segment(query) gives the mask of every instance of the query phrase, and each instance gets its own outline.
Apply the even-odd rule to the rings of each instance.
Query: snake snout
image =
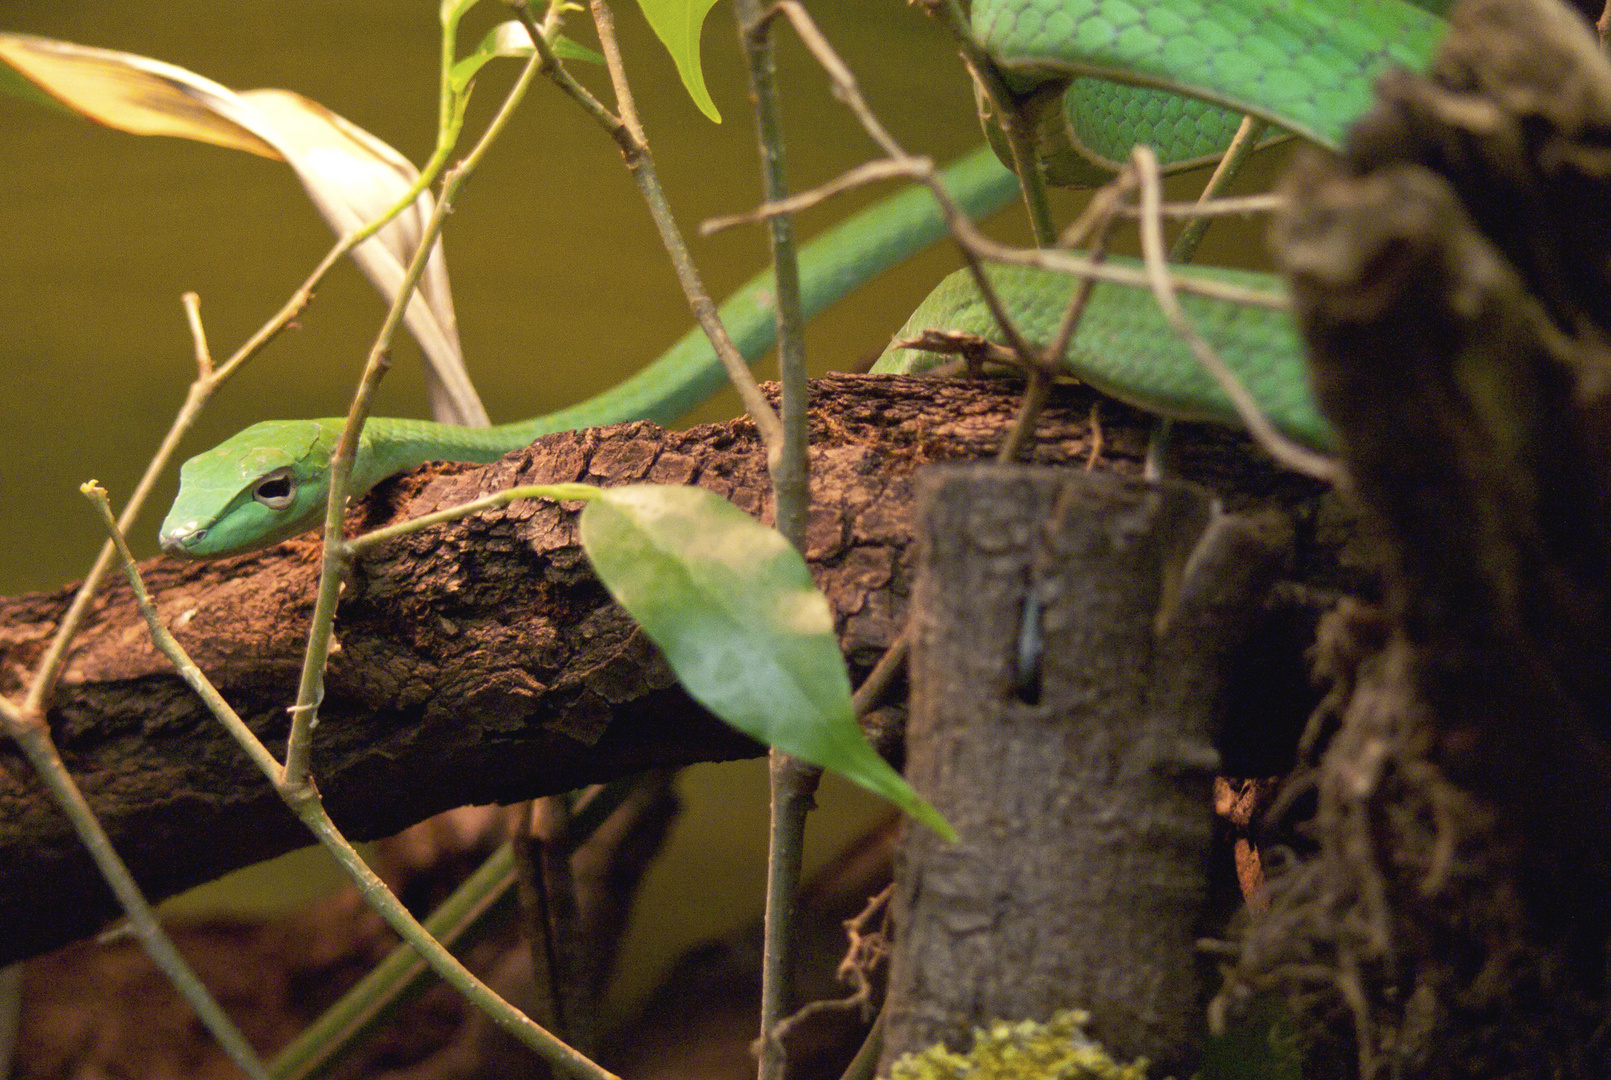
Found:
[[[187,555],[189,546],[205,538],[208,530],[203,528],[187,530],[163,530],[159,537],[159,545],[164,552],[177,555]]]

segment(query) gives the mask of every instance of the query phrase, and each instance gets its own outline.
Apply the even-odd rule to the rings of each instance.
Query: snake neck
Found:
[[[545,416],[488,428],[475,428],[404,418],[376,417],[366,423],[353,473],[352,488],[355,496],[363,493],[387,477],[434,460],[488,463],[557,429]],[[323,421],[339,434],[343,420]]]

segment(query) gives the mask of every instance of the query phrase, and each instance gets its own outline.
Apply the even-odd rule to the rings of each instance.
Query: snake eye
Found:
[[[254,499],[268,508],[277,511],[290,507],[295,491],[295,484],[289,468],[280,468],[266,475],[255,484],[252,490]]]

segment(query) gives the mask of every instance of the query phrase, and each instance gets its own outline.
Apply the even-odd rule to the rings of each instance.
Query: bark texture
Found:
[[[315,746],[315,774],[333,816],[354,839],[385,836],[450,806],[529,798],[656,766],[747,756],[760,751],[689,703],[658,654],[596,583],[575,540],[571,508],[528,502],[399,540],[358,565],[345,593]],[[306,842],[300,827],[153,649],[121,579],[106,590],[80,639],[49,717],[58,745],[127,862],[151,894],[160,897]],[[809,560],[831,603],[852,666],[867,667],[894,636],[909,592],[910,495],[913,471],[928,462],[987,456],[1014,412],[1016,392],[999,383],[837,376],[816,383]],[[202,668],[271,747],[283,739],[317,573],[318,542],[305,537],[259,553],[202,565],[160,557],[142,566],[161,613]],[[445,466],[422,470],[379,488],[355,513],[366,526],[423,513],[518,483],[568,481],[698,483],[765,517],[769,487],[751,426],[743,420],[675,433],[644,423],[554,435],[486,467]],[[114,913],[109,895],[13,748],[0,746],[0,959],[31,954],[94,930]],[[1300,514],[1300,574],[1326,584],[1340,577],[1311,486],[1251,460],[1240,438],[1203,429],[1178,440],[1181,469],[1241,503],[1277,503]],[[37,657],[67,601],[64,592],[0,600],[0,649],[9,692]],[[1038,459],[1048,463],[1084,462],[1092,450],[1089,422],[1095,395],[1072,389],[1059,395],[1039,426]],[[1144,450],[1148,420],[1118,405],[1102,405],[1103,468],[1134,472]],[[1267,664],[1289,672],[1286,716],[1306,713],[1301,630],[1265,643]],[[1279,679],[1246,681],[1265,691]]]
[[[1159,484],[1055,469],[962,465],[926,470],[918,486],[918,567],[913,599],[908,775],[961,833],[955,845],[910,827],[897,862],[895,912],[898,934],[886,1012],[885,1070],[900,1055],[942,1041],[966,1050],[973,1029],[998,1019],[1046,1019],[1063,1008],[1089,1009],[1093,1034],[1121,1061],[1146,1056],[1163,1076],[1191,1073],[1203,999],[1196,947],[1207,901],[1212,815],[1211,786],[1220,762],[1213,740],[1225,712],[1223,668],[1279,568],[1283,548],[1239,519],[1218,515],[1206,490],[1175,481]]]
[[[1310,345],[1317,398],[1338,432],[1354,488],[1390,551],[1387,603],[1381,612],[1340,612],[1321,641],[1336,690],[1315,724],[1314,756],[1285,799],[1304,826],[1274,887],[1270,916],[1251,930],[1242,966],[1248,989],[1282,983],[1309,1023],[1317,1075],[1596,1078],[1611,1075],[1611,470],[1611,70],[1587,26],[1555,0],[1461,0],[1430,75],[1384,78],[1378,107],[1358,125],[1341,160],[1310,160],[1287,181],[1291,204],[1275,231]]]

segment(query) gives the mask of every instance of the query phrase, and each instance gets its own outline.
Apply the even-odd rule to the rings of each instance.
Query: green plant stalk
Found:
[[[458,191],[504,129],[537,71],[540,57],[532,55],[483,134],[467,156],[444,174],[442,190],[371,351],[330,466],[330,488],[324,527],[324,546],[320,582],[296,703],[291,711],[292,721],[281,782],[294,788],[307,784],[312,732],[323,693],[323,675],[333,638],[333,624],[340,591],[351,556],[343,534],[348,489],[358,441],[376,389],[390,363],[388,350]]]
[[[770,812],[760,1010],[759,1080],[782,1080],[787,1058],[773,1030],[787,1017],[805,824],[822,771],[774,748],[769,753]],[[798,268],[791,219],[786,213],[766,218],[775,281],[782,441],[767,454],[777,528],[803,556],[806,545],[806,523],[810,497],[807,415],[808,395]],[[760,153],[764,201],[772,204],[788,197],[784,145],[778,104],[771,22],[756,0],[734,0],[734,11],[744,55]]]
[[[945,25],[956,42],[970,71],[1001,120],[1013,158],[1013,170],[1017,175],[1037,247],[1048,248],[1056,245],[1057,233],[1052,217],[1045,179],[1038,165],[1032,133],[1024,129],[1022,112],[1015,104],[1015,97],[1002,80],[988,54],[975,39],[960,0],[942,0],[924,6]]]
[[[405,994],[422,983],[430,968],[413,947],[402,943],[274,1058],[269,1067],[274,1080],[310,1080],[324,1073],[361,1034],[380,1022],[401,1002]],[[425,930],[449,948],[461,937],[474,929],[487,914],[498,908],[514,884],[515,875],[510,844],[503,844],[424,921]]]
[[[117,531],[102,490],[85,491],[100,502],[103,521],[114,538],[138,606],[147,623],[154,644],[168,658],[270,781],[283,801],[332,854],[353,879],[365,901],[445,980],[498,1025],[560,1072],[584,1080],[619,1080],[614,1076],[537,1025],[468,970],[401,904],[331,821],[311,779],[296,785],[283,784],[281,766],[207,679],[160,620],[121,533]],[[86,821],[99,835],[104,850],[116,860],[86,805]],[[0,716],[10,717],[16,707],[0,698]],[[260,1066],[251,1074],[255,1080],[270,1080]],[[132,879],[118,861],[124,879],[133,887]],[[74,786],[70,790],[83,802]],[[72,784],[62,769],[61,776]]]
[[[808,394],[799,270],[790,215],[773,214],[766,221],[774,278],[783,441],[770,464],[777,528],[803,555],[809,498],[809,481],[807,416]],[[765,203],[776,203],[788,198],[784,143],[776,84],[776,72],[770,20],[756,0],[735,0],[734,6],[754,110]]]
[[[764,916],[760,1025],[758,1041],[758,1080],[782,1080],[787,1070],[786,1050],[776,1033],[791,1011],[790,988],[796,933],[796,920],[806,819],[815,805],[814,797],[822,775],[822,769],[774,748],[769,753],[769,814],[768,857]]]
[[[95,814],[59,756],[41,713],[29,713],[6,698],[0,698],[0,726],[18,744],[55,802],[61,808],[127,916],[132,931],[148,955],[181,994],[229,1057],[253,1080],[270,1080],[252,1047],[186,963],[160,925],[150,905],[110,841]],[[91,482],[81,489],[94,504],[110,533],[115,550],[133,565],[111,513],[105,490]]]
[[[370,549],[402,536],[439,524],[461,519],[481,511],[525,499],[588,500],[601,490],[593,485],[576,483],[519,486],[492,493],[469,502],[373,530],[347,542],[348,550],[354,557]]]
[[[418,951],[440,976],[501,1028],[539,1056],[557,1072],[583,1080],[620,1080],[615,1076],[526,1017],[460,963],[397,899],[329,819],[314,788],[310,783],[291,793],[287,803],[351,876],[367,902],[386,919],[395,932]]]
[[[274,1080],[312,1080],[325,1074],[350,1044],[386,1018],[398,1002],[426,980],[432,971],[413,947],[405,943],[395,947],[385,960],[355,985],[289,1045],[268,1065]],[[474,935],[483,920],[498,910],[516,882],[509,845],[502,845],[423,922],[430,934],[450,948],[462,937]],[[587,841],[633,792],[636,781],[618,781],[590,790],[574,807],[566,849],[568,853]]]

